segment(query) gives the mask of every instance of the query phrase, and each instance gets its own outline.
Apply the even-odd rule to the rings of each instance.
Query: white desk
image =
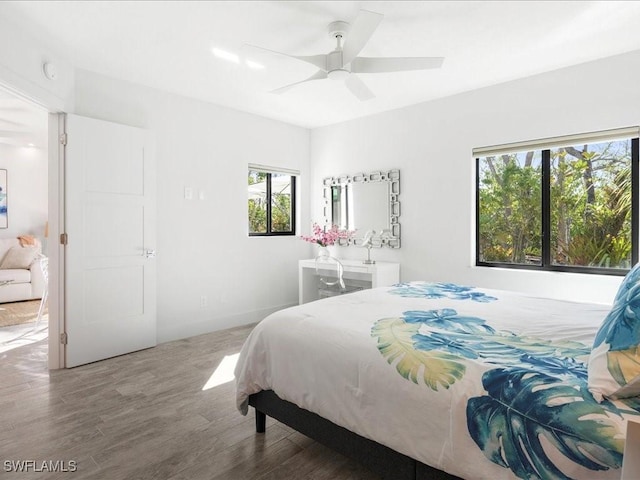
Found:
[[[343,278],[348,287],[357,289],[370,288],[374,288],[382,286],[389,286],[399,282],[399,276],[400,264],[392,262],[377,262],[371,265],[363,264],[362,261],[354,260],[340,260],[344,268]],[[317,270],[315,259],[299,260],[299,303],[303,304],[320,298],[318,275],[323,270]]]

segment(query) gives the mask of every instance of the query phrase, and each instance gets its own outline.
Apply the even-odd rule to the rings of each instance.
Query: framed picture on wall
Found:
[[[0,169],[0,228],[8,228],[7,192],[7,169]]]

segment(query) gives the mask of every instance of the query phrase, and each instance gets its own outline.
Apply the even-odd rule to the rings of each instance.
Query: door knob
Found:
[[[152,249],[146,249],[144,255],[147,258],[155,258],[156,254],[156,251]]]

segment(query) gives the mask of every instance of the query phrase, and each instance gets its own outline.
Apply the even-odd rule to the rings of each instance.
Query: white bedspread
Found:
[[[335,297],[275,312],[258,324],[245,342],[236,368],[237,406],[246,415],[248,395],[270,389],[280,397],[348,429],[434,467],[468,479],[533,478],[620,478],[626,417],[638,415],[638,401],[597,403],[588,391],[586,363],[595,334],[610,306],[551,300],[507,292],[441,284],[414,282]]]

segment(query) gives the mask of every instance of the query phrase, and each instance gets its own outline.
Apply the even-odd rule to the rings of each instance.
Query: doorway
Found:
[[[63,113],[63,106],[51,98],[41,102],[2,83],[0,78],[0,88],[41,111],[47,120],[47,173],[46,178],[48,206],[44,224],[48,227],[48,237],[43,234],[48,266],[48,341],[36,345],[47,359],[49,369],[65,368],[153,346],[156,342],[155,205],[155,158],[152,134],[144,129]],[[76,357],[71,354],[87,350],[92,344],[91,357]],[[77,309],[68,313],[67,306]]]
[[[48,113],[45,109],[0,88],[0,353],[36,342],[46,342],[48,330],[48,312],[46,299],[47,285],[47,256],[49,244],[48,225]]]

